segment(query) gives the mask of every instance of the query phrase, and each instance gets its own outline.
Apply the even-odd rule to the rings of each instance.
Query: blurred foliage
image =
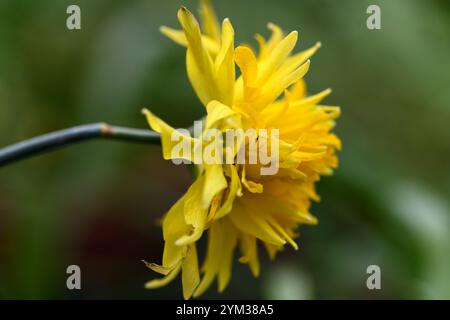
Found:
[[[211,288],[205,298],[450,298],[450,128],[450,5],[448,1],[314,0],[244,1],[214,1],[220,17],[231,17],[239,41],[254,44],[253,34],[259,32],[267,35],[266,22],[276,22],[286,30],[300,30],[300,50],[320,40],[323,46],[314,57],[307,79],[311,94],[330,86],[334,91],[325,103],[342,106],[337,131],[344,143],[340,167],[333,177],[322,179],[318,188],[323,200],[312,208],[320,221],[318,227],[301,227],[300,250],[295,253],[288,247],[274,263],[262,256],[263,265],[261,279],[253,279],[246,267],[236,262],[230,287],[221,296]],[[141,259],[159,261],[162,251],[162,239],[157,220],[184,191],[190,183],[189,171],[162,160],[157,147],[109,142],[90,142],[0,169],[0,298],[181,298],[180,283],[176,281],[167,287],[156,291],[143,290],[143,282],[156,276],[142,265]],[[63,1],[0,0],[0,146],[39,134],[78,124],[101,121],[122,125],[146,128],[140,109],[146,106],[176,127],[187,126],[204,113],[186,77],[183,50],[158,33],[159,25],[177,26],[176,13],[181,1],[134,0],[130,1]],[[77,263],[82,269],[82,291],[72,292],[65,288],[66,266]],[[380,265],[382,272],[382,291],[369,291],[366,287],[366,267],[372,264]],[[78,4],[82,11],[82,31],[66,30],[66,9],[69,4]],[[369,4],[379,4],[382,11],[382,30],[371,31],[366,28],[366,9]],[[195,11],[197,1],[184,1],[184,5]]]

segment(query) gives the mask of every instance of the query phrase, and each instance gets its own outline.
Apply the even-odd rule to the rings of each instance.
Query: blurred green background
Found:
[[[321,40],[323,46],[313,58],[307,80],[311,94],[331,86],[333,93],[325,102],[343,107],[337,130],[345,145],[340,155],[340,166],[333,177],[324,178],[317,186],[323,200],[312,208],[320,222],[316,227],[301,227],[300,250],[296,253],[288,247],[273,263],[263,254],[262,276],[254,280],[247,267],[236,262],[229,288],[220,296],[213,286],[203,298],[377,299],[384,298],[450,298],[450,1],[398,0],[394,1],[324,0],[244,1],[229,0],[213,2],[220,18],[231,17],[239,42],[255,43],[252,35],[257,32],[267,35],[266,22],[275,22],[287,30],[300,30],[300,43],[296,49],[304,49]],[[186,168],[163,161],[159,147],[103,141],[86,143],[11,165],[0,169],[0,298],[138,298],[153,299],[182,297],[180,280],[158,291],[144,290],[144,281],[156,277],[139,260],[161,261],[162,235],[156,221],[185,191],[192,180]],[[184,62],[185,51],[159,34],[159,25],[177,26],[176,11],[182,3],[195,12],[198,1],[103,0],[99,1],[0,0],[0,146],[69,126],[100,121],[140,128],[147,127],[140,108],[147,107],[176,127],[188,126],[204,112],[187,79]],[[70,3],[81,6],[82,31],[69,31],[66,27],[66,8]],[[82,271],[82,291],[66,290],[66,266],[78,264]],[[371,4],[379,4],[382,14],[382,30],[369,31],[366,27],[366,9]],[[380,265],[382,275],[382,290],[368,290],[366,268],[372,264]]]

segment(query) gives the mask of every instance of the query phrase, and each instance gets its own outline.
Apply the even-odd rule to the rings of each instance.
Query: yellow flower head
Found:
[[[340,139],[331,132],[340,113],[339,107],[326,106],[318,104],[332,91],[328,89],[308,97],[303,78],[310,66],[309,59],[319,47],[319,43],[301,53],[292,54],[299,34],[295,31],[285,35],[277,25],[269,24],[272,35],[267,41],[259,34],[255,36],[259,46],[258,56],[248,45],[235,47],[233,27],[229,19],[224,19],[221,27],[208,1],[202,1],[200,9],[202,29],[193,15],[183,6],[177,13],[183,31],[162,27],[161,32],[177,43],[187,48],[186,59],[188,77],[199,99],[206,108],[205,129],[214,128],[225,134],[229,129],[279,129],[278,171],[273,175],[261,175],[262,163],[244,164],[236,162],[199,165],[199,175],[182,198],[177,201],[164,217],[162,226],[165,246],[161,265],[147,263],[148,267],[165,276],[146,283],[146,288],[157,288],[166,284],[182,272],[183,294],[185,299],[201,295],[217,277],[219,291],[224,290],[230,280],[233,254],[237,247],[242,252],[238,262],[248,265],[255,277],[259,275],[258,243],[262,243],[271,259],[287,244],[296,249],[297,227],[302,224],[316,224],[317,220],[309,211],[312,200],[320,201],[314,187],[321,175],[330,175],[338,163],[335,151],[341,147]],[[173,159],[172,152],[179,138],[194,146],[205,143],[198,137],[193,137],[177,131],[148,111],[144,110],[151,128],[161,134],[164,159]],[[196,244],[206,230],[208,239],[206,258],[199,272]],[[241,147],[248,149],[252,139],[245,138],[240,141]],[[190,152],[182,157],[195,163],[194,155]],[[256,135],[255,140],[261,143],[264,137]],[[235,64],[239,67],[240,75],[236,77]],[[230,158],[236,159],[236,149]]]

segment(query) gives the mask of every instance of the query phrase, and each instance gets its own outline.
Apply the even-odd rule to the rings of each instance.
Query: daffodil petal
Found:
[[[247,189],[249,191],[253,193],[262,193],[263,191],[263,186],[261,183],[257,183],[253,181],[247,179],[246,174],[246,166],[244,165],[242,170],[242,174],[241,179],[242,183]]]
[[[260,84],[266,81],[272,74],[278,68],[282,65],[286,58],[287,58],[294,48],[298,38],[298,34],[296,31],[292,31],[291,33],[278,43],[263,61],[259,65],[258,77],[258,81]]]
[[[205,34],[215,41],[220,43],[220,28],[218,20],[213,8],[209,0],[201,0],[200,5],[200,15],[202,24]]]
[[[204,265],[202,267],[204,274],[202,279],[193,296],[197,297],[204,293],[209,287],[217,275],[219,284],[218,285],[219,291],[223,291],[229,282],[231,272],[233,252],[237,242],[237,236],[236,231],[230,222],[225,218],[212,225],[208,232],[208,243],[207,254]]]
[[[241,233],[240,240],[240,245],[243,256],[239,257],[239,262],[243,263],[248,264],[252,273],[254,277],[259,277],[260,268],[258,254],[257,239],[253,236],[245,233]]]
[[[182,263],[182,273],[183,295],[185,300],[189,299],[193,294],[195,290],[200,282],[200,278],[198,265],[197,250],[195,244],[190,244],[188,248],[186,256]]]
[[[182,30],[178,30],[165,26],[160,26],[160,32],[173,41],[178,44],[184,47],[188,47],[188,42],[186,36]],[[218,53],[220,49],[220,44],[215,41],[209,37],[202,35],[201,37],[203,45],[208,52],[214,58]]]
[[[228,165],[228,173],[230,177],[229,188],[226,198],[220,208],[217,212],[215,216],[216,219],[220,219],[229,213],[232,209],[234,201],[236,196],[242,196],[241,185],[239,177],[237,170],[234,165]]]
[[[237,113],[229,107],[226,105],[218,101],[214,100],[210,102],[209,102],[207,106],[207,114],[205,126],[205,130],[219,127],[218,124],[221,121],[236,115]]]
[[[227,182],[223,173],[222,164],[216,164],[214,165],[209,165],[205,166],[205,181],[203,189],[202,201],[203,207],[205,210],[209,208],[213,198],[219,193],[227,187]]]
[[[232,105],[234,98],[235,75],[234,52],[234,30],[229,19],[224,19],[222,27],[222,35],[221,48],[216,58],[214,67],[216,75],[216,79],[220,94],[219,100],[226,105]]]
[[[261,216],[261,212],[254,213],[252,208],[248,206],[244,206],[240,203],[243,201],[236,201],[233,207],[233,209],[228,216],[230,217],[236,227],[242,232],[248,233],[265,242],[280,246],[284,245],[287,242],[281,238],[273,229],[267,221],[265,221],[263,216]],[[254,199],[255,203],[258,200]]]
[[[177,276],[181,269],[181,261],[168,275],[162,278],[149,281],[145,284],[145,288],[150,289],[154,289],[162,287],[166,285],[172,281]]]
[[[200,238],[204,230],[206,222],[208,212],[204,209],[203,204],[203,192],[205,180],[205,176],[202,175],[192,184],[185,195],[184,208],[184,219],[187,225],[191,225],[193,229],[191,233],[183,236],[176,240],[175,244],[179,246],[187,245],[196,241]]]
[[[175,158],[172,152],[175,147],[178,147],[183,144],[186,144],[188,152],[183,152],[177,153],[177,158],[184,159],[189,161],[193,160],[192,146],[194,145],[195,139],[191,138],[189,134],[188,130],[177,130],[170,126],[162,120],[154,115],[148,109],[143,109],[143,113],[146,117],[151,128],[155,131],[161,134],[161,141],[163,152],[163,158],[167,160]]]
[[[183,7],[178,12],[178,19],[184,31],[188,44],[186,63],[188,76],[195,91],[205,107],[211,100],[217,99],[221,96],[218,91],[214,74],[214,68],[212,58],[204,47],[201,36],[199,24],[190,11]]]

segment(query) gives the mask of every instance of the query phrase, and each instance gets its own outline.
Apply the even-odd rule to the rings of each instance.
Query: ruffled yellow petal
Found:
[[[245,86],[252,87],[256,85],[256,81],[258,73],[258,67],[256,58],[251,48],[244,46],[238,46],[235,51],[235,59],[241,71]]]
[[[252,273],[254,277],[259,277],[260,268],[258,254],[257,240],[254,236],[248,235],[250,234],[241,233],[240,238],[240,243],[241,251],[243,255],[239,258],[239,262],[243,263],[248,264]]]
[[[247,179],[246,174],[246,167],[244,164],[242,171],[242,175],[241,179],[242,183],[247,189],[249,191],[253,193],[262,193],[263,191],[263,186],[261,183],[257,183],[253,181]]]
[[[291,102],[305,98],[306,94],[306,82],[303,80],[305,79],[301,79],[295,83],[291,91],[290,92],[290,102]]]
[[[178,17],[183,29],[187,43],[187,70],[189,78],[197,94],[202,102],[206,106],[211,100],[218,100],[223,103],[231,105],[233,101],[234,80],[235,76],[234,57],[234,30],[229,20],[225,19],[222,26],[222,31],[221,38],[215,42],[221,44],[214,61],[201,35],[199,25],[195,18],[186,8],[182,7],[178,13]],[[217,29],[212,27],[211,19],[209,10],[204,11],[206,14],[207,26],[211,29]],[[177,41],[181,43],[185,42],[178,34]],[[208,30],[215,33],[219,30]],[[172,31],[170,35],[175,36]]]
[[[228,188],[227,193],[224,200],[222,205],[215,215],[215,219],[219,219],[223,217],[229,213],[232,209],[235,198],[242,196],[242,189],[239,176],[236,167],[233,165],[227,165],[225,170],[230,180]]]
[[[243,100],[248,102],[256,98],[260,91],[256,84],[258,73],[258,65],[256,57],[252,50],[248,47],[244,46],[238,46],[235,51],[235,60],[241,71],[242,76],[236,81],[235,89],[236,91],[236,97],[237,101]]]
[[[271,216],[268,220],[270,224],[279,235],[283,238],[296,250],[298,250],[298,246],[292,238],[280,224],[272,217]]]
[[[259,65],[258,76],[258,82],[261,84],[269,78],[275,70],[276,70],[283,64],[294,48],[297,42],[298,37],[298,33],[296,31],[292,31],[292,32],[277,44],[270,52],[265,59],[261,61]]]
[[[150,289],[154,289],[162,287],[168,284],[169,283],[177,276],[181,269],[181,260],[178,265],[176,265],[174,269],[168,273],[165,277],[158,279],[156,279],[149,281],[145,284],[145,288]]]
[[[188,42],[186,37],[183,31],[164,26],[160,27],[160,32],[173,41],[178,44],[184,47],[188,47]],[[218,53],[220,49],[220,44],[214,40],[207,36],[202,35],[201,37],[203,45],[208,52],[214,58]]]
[[[214,66],[216,77],[216,81],[220,95],[218,98],[224,104],[231,106],[233,102],[234,98],[235,75],[234,52],[234,30],[229,19],[224,19],[222,27],[222,35],[221,48],[215,60]]]
[[[204,47],[201,36],[199,24],[190,11],[183,7],[178,12],[178,18],[186,37],[188,43],[187,56],[187,73],[193,87],[205,107],[211,100],[219,99],[220,96],[215,79],[214,72],[214,67],[212,59],[208,52]]]
[[[173,267],[166,267],[159,265],[155,263],[150,263],[144,260],[141,261],[146,265],[147,269],[148,268],[155,272],[159,273],[163,275],[168,275],[173,269]]]
[[[200,3],[200,15],[203,28],[205,34],[215,41],[220,43],[220,28],[218,20],[214,10],[209,0],[202,0]]]
[[[261,91],[260,97],[253,102],[254,107],[258,109],[264,108],[273,102],[290,86],[304,77],[307,72],[309,71],[310,61],[308,60],[298,68],[289,73],[283,73],[287,70],[280,69],[282,70],[275,72],[271,78],[267,81]]]
[[[261,35],[257,34],[256,37],[260,47],[259,48],[260,50],[259,59],[262,60],[267,57],[268,53],[272,51],[275,46],[283,39],[284,35],[284,34],[281,28],[275,24],[269,22],[267,26],[269,30],[271,30],[272,34],[267,44],[265,40]]]
[[[308,106],[314,106],[321,102],[324,98],[331,94],[332,90],[328,88],[314,95],[308,97],[304,99],[296,101],[297,102],[292,103],[292,108],[298,108]]]
[[[276,246],[272,244],[268,243],[264,243],[264,245],[269,256],[270,260],[274,260],[278,251],[283,247],[279,246]]]
[[[179,146],[184,143],[188,146],[187,150],[190,150],[190,152],[181,152],[177,153],[177,158],[184,159],[189,161],[193,161],[193,152],[191,152],[194,146],[195,139],[191,138],[189,134],[188,130],[181,131],[173,128],[166,123],[162,120],[154,115],[147,109],[143,109],[142,111],[144,115],[145,115],[150,126],[153,130],[161,134],[161,141],[163,153],[163,158],[167,160],[173,159],[172,152],[175,147]]]
[[[182,263],[182,273],[183,295],[185,300],[189,299],[193,294],[200,282],[200,278],[198,264],[196,245],[191,243],[188,247],[186,256]]]
[[[197,289],[194,294],[194,297],[197,297],[204,293],[209,287],[216,276],[218,277],[218,287],[219,291],[223,291],[228,284],[231,274],[233,252],[237,242],[237,234],[235,229],[227,218],[224,218],[214,223],[208,231],[208,243],[207,254],[204,265],[202,267],[204,274],[202,279]]]
[[[209,102],[207,106],[207,115],[205,123],[205,130],[213,128],[221,128],[222,121],[237,115],[236,111],[235,111],[226,105],[218,101],[214,100]]]
[[[205,177],[206,176],[202,175],[192,184],[188,190],[185,195],[184,208],[184,219],[186,223],[192,227],[192,233],[184,235],[177,240],[176,240],[175,244],[179,246],[187,245],[196,241],[200,238],[204,230],[207,218],[208,211],[204,209],[203,202],[203,193],[205,181]]]
[[[283,64],[279,72],[282,74],[288,74],[299,67],[300,66],[305,62],[321,47],[321,43],[317,42],[314,46],[293,56],[288,58]]]
[[[205,165],[205,179],[202,198],[203,209],[207,210],[209,207],[214,197],[228,186],[227,181],[224,175],[222,165],[219,164],[215,165]]]
[[[273,229],[265,219],[264,216],[260,210],[255,210],[255,208],[260,206],[253,206],[259,199],[248,199],[248,195],[244,195],[244,197],[239,199],[239,201],[235,201],[232,211],[228,215],[231,219],[233,223],[241,232],[250,234],[255,237],[263,241],[280,247],[286,243]]]
[[[164,218],[163,225],[163,231],[165,243],[163,258],[163,264],[159,265],[145,262],[146,266],[158,273],[165,275],[165,277],[149,281],[145,287],[151,289],[158,288],[167,284],[175,278],[178,273],[182,270],[183,293],[185,299],[189,299],[200,282],[199,276],[197,254],[195,244],[191,244],[187,246],[180,246],[175,244],[176,239],[184,236],[190,232],[191,228],[185,223],[184,214],[185,196],[175,203]]]

